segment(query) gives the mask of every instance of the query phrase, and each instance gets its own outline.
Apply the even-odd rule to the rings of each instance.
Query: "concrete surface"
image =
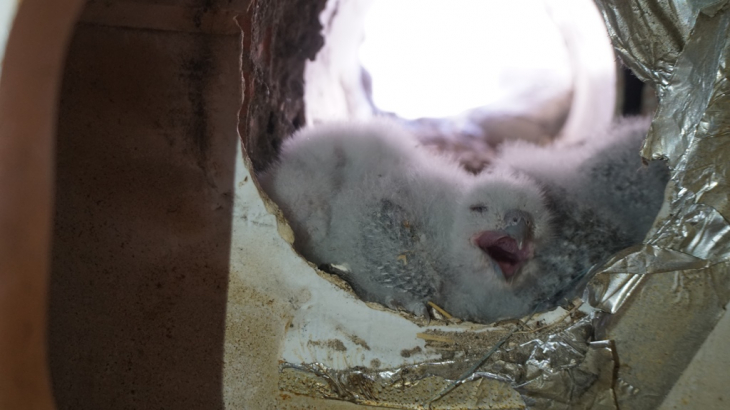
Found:
[[[726,314],[730,305],[726,305],[726,313],[712,331],[659,408],[659,410],[689,409],[706,410],[724,410],[730,407],[730,351],[728,344],[730,337],[730,314]]]

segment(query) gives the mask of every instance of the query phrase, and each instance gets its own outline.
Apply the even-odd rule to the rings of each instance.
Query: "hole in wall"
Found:
[[[456,158],[464,168],[476,174],[488,174],[499,145],[519,138],[537,143],[535,150],[540,151],[543,145],[581,146],[592,135],[609,126],[615,115],[617,91],[623,95],[622,87],[616,84],[617,69],[612,51],[600,17],[590,1],[583,2],[585,15],[554,2],[522,1],[521,6],[537,7],[533,13],[542,23],[524,24],[522,31],[540,39],[542,34],[536,27],[547,27],[554,49],[544,48],[551,61],[543,61],[536,50],[530,57],[535,61],[554,63],[537,68],[521,55],[526,65],[515,68],[516,63],[509,63],[465,84],[478,91],[467,99],[460,85],[451,84],[445,88],[456,93],[449,98],[431,94],[434,78],[465,77],[454,68],[443,69],[453,74],[427,74],[418,93],[418,80],[413,90],[395,88],[403,84],[397,78],[383,88],[399,98],[406,94],[417,97],[400,108],[379,97],[378,84],[388,84],[368,53],[382,52],[378,47],[370,51],[360,43],[369,35],[367,7],[384,7],[388,19],[396,7],[393,2],[330,1],[321,16],[325,44],[315,60],[306,67],[306,120],[309,126],[340,120],[358,120],[376,117],[388,117],[413,133],[421,145]],[[479,232],[476,244],[498,264],[508,283],[528,257],[520,253],[522,236],[495,231]],[[590,209],[572,216],[570,205],[562,202],[562,190],[544,182],[551,189],[549,206],[559,209],[555,219],[567,218],[574,230],[607,216]],[[469,43],[470,49],[479,48],[476,38],[498,38],[504,42],[511,36],[498,31],[491,34],[467,34],[467,40],[447,40],[445,45],[434,47],[435,38],[426,43],[426,58],[413,67],[402,69],[401,74],[412,74],[429,65],[428,59],[453,60],[437,54],[434,49],[442,49],[450,43]],[[517,211],[517,217],[505,218],[506,230],[525,232],[525,238],[536,234],[531,225],[536,223],[536,211],[525,215]],[[325,150],[315,150],[320,157],[316,167],[337,173],[339,157],[347,163],[347,156],[336,149],[329,153]],[[632,244],[623,240],[621,228],[611,227],[605,236],[622,238],[610,243],[612,254]],[[328,206],[328,189],[339,189],[341,181],[333,177],[333,184],[314,196],[301,195],[306,200],[321,201],[322,206]],[[575,18],[590,15],[599,30],[587,36],[585,24],[566,18],[569,10]],[[439,100],[453,103],[442,108],[411,111],[421,100]],[[404,8],[399,21],[417,20],[416,12],[428,7],[426,2]],[[381,200],[377,215],[397,215],[400,211],[398,203]],[[346,278],[350,267],[344,260],[336,263],[319,266]],[[397,52],[384,59],[385,75],[396,73],[402,68],[395,60]],[[383,43],[399,47],[397,41],[389,41],[397,33],[381,22],[373,24],[385,33]],[[479,201],[465,203],[470,215],[489,212],[490,207]],[[626,125],[618,132],[643,136],[645,123]],[[385,221],[383,225],[411,228],[409,218]],[[523,39],[514,46],[498,45],[511,52],[517,49],[524,53],[530,42]],[[448,308],[444,312],[436,306],[429,309],[428,316],[448,319]],[[433,30],[446,31],[445,22],[448,18],[442,13],[440,22],[427,24]],[[575,245],[595,239],[589,235],[580,239],[561,237],[562,241]],[[661,203],[663,188],[658,186],[650,195],[655,204]],[[500,63],[504,56],[497,50],[483,52]],[[522,10],[502,11],[521,23]],[[609,164],[595,172],[609,175],[618,170]],[[398,255],[396,263],[412,263],[408,255]],[[308,184],[306,178],[290,183],[299,189]],[[568,258],[579,258],[584,255],[578,247]],[[290,220],[295,232],[302,229],[298,221]],[[604,246],[599,239],[590,245],[595,250]],[[400,306],[411,313],[423,314],[413,307]],[[315,228],[298,238],[318,235]],[[280,203],[285,214],[293,212],[290,207]],[[406,35],[416,32],[403,23]],[[471,86],[484,79],[483,89]],[[642,223],[649,226],[653,220],[653,214]],[[528,168],[520,170],[520,175],[535,171]],[[570,162],[570,153],[559,157]],[[603,248],[595,258],[606,256]],[[582,262],[587,270],[596,266]],[[418,49],[415,45],[404,47],[400,49]],[[446,320],[435,324],[459,323]],[[587,48],[591,50],[590,55],[581,54]],[[473,320],[487,324],[492,320]],[[311,252],[300,248],[306,257]],[[460,65],[477,65],[474,61]],[[363,295],[355,283],[355,291]],[[634,239],[643,236],[634,232]],[[484,6],[480,1],[471,5]],[[535,158],[544,161],[539,153]]]

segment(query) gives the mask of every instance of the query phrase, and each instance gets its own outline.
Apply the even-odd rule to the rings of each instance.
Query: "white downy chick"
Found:
[[[533,247],[545,235],[547,212],[540,204],[540,190],[526,178],[507,174],[492,174],[476,177],[463,171],[455,162],[425,152],[412,137],[388,124],[376,121],[369,123],[327,124],[308,129],[297,134],[284,144],[279,161],[261,176],[262,186],[281,207],[295,231],[295,246],[306,258],[319,265],[333,265],[346,267],[339,272],[361,298],[422,315],[427,315],[426,302],[432,301],[455,310],[457,317],[485,322],[500,317],[521,315],[530,301],[515,297],[509,290],[527,282],[520,271],[527,271]]]

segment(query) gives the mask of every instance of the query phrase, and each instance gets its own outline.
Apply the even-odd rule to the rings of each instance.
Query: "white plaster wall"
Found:
[[[659,410],[690,409],[717,410],[724,410],[730,408],[730,347],[727,343],[730,339],[730,316],[726,313],[709,336],[659,408]],[[725,310],[730,309],[730,304],[725,306]]]

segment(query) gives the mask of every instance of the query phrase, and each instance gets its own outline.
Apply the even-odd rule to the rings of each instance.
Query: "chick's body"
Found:
[[[437,160],[428,165],[416,142],[393,125],[381,121],[365,124],[330,124],[304,130],[296,134],[283,145],[278,162],[260,176],[262,185],[273,200],[281,206],[295,233],[295,246],[306,258],[319,265],[335,265],[341,267],[339,271],[363,300],[378,302],[392,308],[402,308],[420,315],[425,314],[425,302],[432,299],[440,288],[438,250],[441,243],[437,238],[453,213],[450,202],[440,199],[457,197],[463,188],[461,180],[464,175],[455,165]]]
[[[620,120],[603,133],[582,143],[567,147],[541,146],[519,142],[506,145],[500,154],[494,167],[515,169],[533,178],[543,190],[547,207],[553,218],[553,237],[535,255],[535,261],[544,273],[540,285],[530,289],[545,308],[554,305],[562,297],[573,295],[588,278],[585,274],[622,249],[641,243],[649,230],[664,200],[664,190],[669,178],[668,167],[658,160],[644,166],[638,153],[650,123],[646,118]]]

